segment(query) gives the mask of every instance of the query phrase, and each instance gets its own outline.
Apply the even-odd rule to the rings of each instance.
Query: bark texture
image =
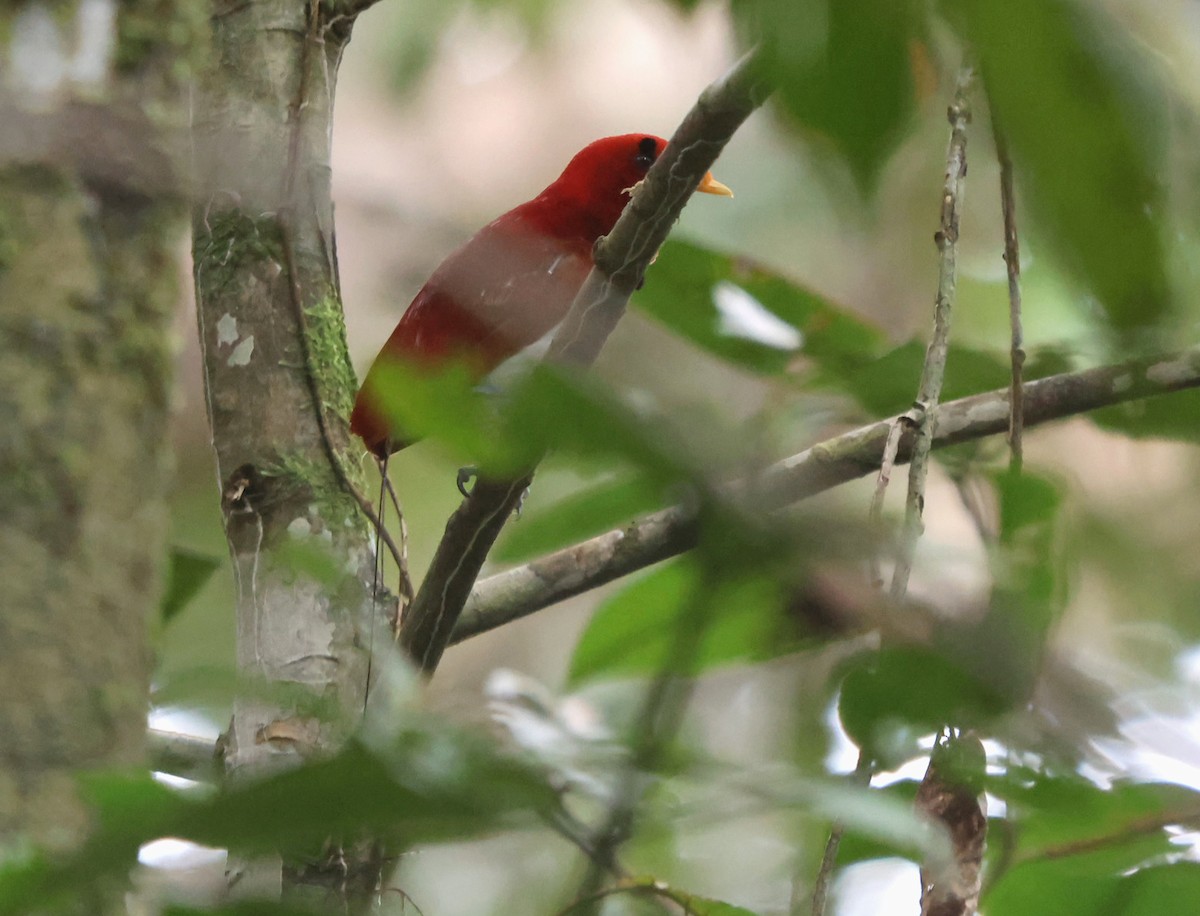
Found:
[[[83,30],[87,12],[69,8],[56,20],[32,4],[0,13],[8,80],[0,92],[0,274],[0,578],[4,595],[0,640],[0,841],[19,835],[58,848],[78,842],[89,820],[72,775],[85,769],[135,764],[143,759],[151,655],[149,637],[160,594],[169,474],[167,427],[173,361],[169,335],[177,300],[177,251],[185,209],[175,187],[170,138],[181,95],[167,64],[179,62],[178,34],[187,34],[187,19],[155,4],[129,3]],[[85,145],[70,140],[91,132],[95,142]]]
[[[226,765],[235,776],[273,770],[336,747],[363,712],[374,607],[372,541],[354,493],[363,489],[345,420],[356,384],[347,353],[337,281],[329,160],[336,73],[352,20],[297,0],[270,0],[254,3],[218,3],[212,22],[213,55],[196,96],[193,122],[197,191],[193,220],[194,271],[207,396],[227,533],[237,580],[237,662],[243,674],[266,685],[238,699],[229,735]],[[311,863],[288,872],[291,881],[344,890],[342,863],[332,854],[328,870]],[[240,878],[273,893],[280,887],[277,865],[262,883]],[[373,635],[386,645],[388,628],[381,619]],[[370,887],[377,878],[351,868]]]

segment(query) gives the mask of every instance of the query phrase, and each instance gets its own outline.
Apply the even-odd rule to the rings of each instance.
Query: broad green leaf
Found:
[[[912,647],[895,647],[857,659],[842,684],[838,707],[839,718],[846,732],[859,747],[886,763],[915,752],[917,739],[949,724],[965,728],[984,723],[1007,709],[1006,700],[963,661],[931,649]]]
[[[1162,233],[1165,201],[1162,183],[1165,103],[1161,86],[1151,85],[1152,62],[1136,48],[1126,29],[1092,4],[1070,0],[946,0],[944,4],[965,26],[966,36],[980,59],[993,114],[1009,138],[1017,177],[1024,189],[1023,201],[1060,257],[1101,304],[1114,328],[1125,331],[1150,325],[1164,317],[1170,301]]]
[[[592,486],[545,508],[527,507],[520,518],[510,523],[492,556],[499,562],[516,562],[573,544],[627,522],[636,516],[661,507],[663,503],[661,492],[641,477],[623,475]]]
[[[1003,876],[985,897],[983,910],[991,916],[1058,916],[1064,912],[1064,902],[1069,901],[1069,913],[1076,916],[1193,916],[1200,894],[1200,866],[1193,862],[1179,862],[1140,869],[1126,876],[1115,872],[1097,873],[1086,867],[1086,856],[1067,859],[1032,862],[1018,867]]]
[[[520,760],[499,754],[483,739],[438,723],[415,722],[398,728],[390,742],[371,749],[353,740],[335,755],[252,783],[244,783],[205,795],[170,790],[147,775],[89,775],[83,782],[84,793],[96,812],[97,828],[79,852],[52,861],[37,856],[0,868],[0,914],[24,914],[63,899],[81,899],[101,877],[124,875],[136,860],[138,846],[165,835],[245,852],[275,851],[295,855],[313,854],[329,837],[392,836],[409,843],[471,836],[516,823],[534,824],[557,804],[557,796],[539,771]]]
[[[1074,850],[1081,855],[1107,845],[1116,859],[1099,858],[1088,860],[1087,867],[1128,868],[1155,854],[1163,854],[1171,848],[1165,825],[1171,823],[1171,812],[1178,812],[1179,822],[1189,822],[1200,809],[1200,794],[1185,787],[1173,784],[1118,782],[1105,788],[1075,775],[1057,775],[1025,770],[1015,770],[989,779],[988,790],[1006,801],[1018,827],[1015,854],[1018,859],[1060,857]],[[1161,822],[1165,827],[1147,831],[1143,825]]]
[[[203,553],[180,547],[172,547],[169,553],[166,589],[160,604],[160,612],[163,622],[170,622],[196,596],[223,561],[219,558]]]
[[[568,677],[572,685],[591,678],[648,675],[674,668],[678,673],[695,674],[718,665],[757,661],[796,651],[802,638],[794,621],[784,614],[784,590],[776,580],[765,577],[724,582],[715,588],[701,573],[695,561],[687,558],[669,563],[632,584],[596,612],[575,649]],[[678,659],[675,652],[682,627],[704,627],[698,647],[690,658]]]
[[[860,186],[871,191],[881,169],[901,140],[916,108],[917,89],[914,57],[927,57],[925,5],[911,0],[738,0],[732,8],[745,40],[761,44],[764,76],[778,89],[780,107],[804,132],[827,140],[846,162]]]
[[[707,250],[693,244],[673,241],[664,245],[647,284],[633,299],[636,306],[714,355],[752,371],[767,374],[783,373],[800,356],[839,373],[881,352],[886,339],[878,328],[829,302],[822,297],[752,261]]]

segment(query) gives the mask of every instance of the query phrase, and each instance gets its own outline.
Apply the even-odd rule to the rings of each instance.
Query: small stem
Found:
[[[869,523],[872,531],[882,533],[884,529],[883,518],[883,506],[887,488],[895,465],[901,437],[906,421],[903,415],[893,419],[883,451],[875,488],[869,510]],[[869,562],[872,587],[883,588],[883,575],[879,565],[878,554],[872,550]]]
[[[968,94],[975,78],[972,65],[964,64],[958,74],[953,101],[948,112],[951,129],[942,199],[940,228],[934,237],[940,251],[939,281],[935,307],[934,332],[928,347],[915,407],[919,420],[917,436],[909,471],[905,519],[900,555],[893,575],[890,596],[894,603],[900,603],[906,594],[917,542],[921,534],[925,487],[936,422],[934,413],[939,403],[948,353],[949,333],[957,281],[957,245],[966,170],[967,127],[971,117]]]
[[[1005,248],[1003,257],[1006,265],[1010,311],[1011,342],[1010,351],[1011,368],[1009,441],[1010,449],[1010,467],[1014,473],[1020,473],[1023,465],[1023,438],[1024,416],[1023,369],[1026,355],[1023,346],[1023,330],[1021,305],[1019,240],[1016,219],[1016,206],[1013,177],[1013,166],[1005,133],[995,121],[993,113],[993,133],[1000,170],[1000,193],[1004,227]]]
[[[825,916],[828,893],[836,866],[837,856],[844,830],[844,824],[840,821],[836,821],[832,825],[813,889],[810,912],[814,916]],[[865,754],[860,751],[855,770],[851,777],[853,784],[869,787],[873,772],[873,764]],[[793,886],[793,895],[791,909],[792,916],[800,916],[803,912],[802,900],[796,892],[799,886],[797,881]]]

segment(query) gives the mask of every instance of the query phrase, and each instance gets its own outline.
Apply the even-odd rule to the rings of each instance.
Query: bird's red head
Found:
[[[560,235],[573,234],[589,245],[611,230],[629,200],[633,189],[644,177],[667,145],[667,141],[659,137],[645,134],[627,134],[600,139],[588,144],[572,158],[560,176],[529,204],[544,212],[545,226]],[[732,196],[731,191],[708,174],[701,183],[699,191]]]

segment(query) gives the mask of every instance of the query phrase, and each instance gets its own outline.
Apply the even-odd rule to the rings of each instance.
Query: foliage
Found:
[[[725,858],[769,821],[772,842],[787,848],[761,886],[796,882],[799,897],[810,892],[830,829],[844,829],[838,868],[889,858],[920,862],[945,852],[948,837],[912,812],[917,783],[894,775],[927,759],[934,736],[952,728],[988,740],[987,795],[1004,808],[992,817],[983,905],[990,916],[1060,912],[1122,914],[1191,912],[1200,890],[1200,869],[1183,854],[1176,829],[1196,825],[1200,804],[1193,789],[1140,779],[1121,729],[1136,722],[1064,647],[1059,634],[1124,621],[1162,637],[1166,662],[1127,658],[1148,700],[1184,696],[1181,671],[1194,623],[1194,540],[1138,527],[1155,519],[1107,519],[1094,507],[1096,454],[1031,454],[1018,474],[1001,446],[960,451],[943,466],[969,509],[970,533],[930,548],[932,585],[899,606],[886,603],[860,571],[892,545],[866,522],[866,498],[805,513],[768,502],[756,471],[785,454],[772,436],[798,416],[824,432],[909,409],[925,355],[921,341],[895,342],[881,327],[728,238],[722,250],[678,239],[665,245],[632,307],[734,378],[760,387],[737,416],[538,367],[497,398],[479,391],[463,366],[432,375],[397,363],[380,370],[388,413],[452,465],[509,475],[550,452],[552,464],[494,557],[505,564],[540,557],[673,504],[688,508],[692,550],[614,588],[559,657],[567,696],[541,687],[489,699],[503,739],[400,709],[384,728],[371,721],[337,754],[270,777],[199,791],[170,789],[141,772],[86,777],[98,824],[88,845],[68,856],[14,850],[0,869],[0,913],[55,911],[133,866],[139,845],[161,836],[309,861],[365,836],[385,838],[401,851],[500,836],[514,844],[552,833],[573,840],[569,867],[556,860],[514,892],[552,913],[669,902],[688,913],[717,916],[777,911],[784,903],[691,865],[702,830],[713,829]],[[1038,269],[1065,278],[1070,300],[1029,306],[1077,313],[1096,339],[1135,349],[1180,337],[1188,277],[1174,259],[1196,246],[1167,158],[1186,156],[1163,111],[1196,104],[1158,78],[1145,50],[1106,14],[1076,0],[860,0],[734,0],[728,10],[744,45],[761,42],[761,71],[776,89],[775,114],[806,150],[851,177],[856,209],[878,193],[903,146],[922,129],[922,109],[945,103],[949,72],[965,54],[980,70],[969,159],[982,172],[992,122],[1009,138],[1022,194],[1022,233],[1040,244]],[[1200,399],[1188,392],[1093,412],[1079,427],[1116,451],[1143,437],[1194,446]],[[200,231],[197,282],[225,284],[235,271],[280,260],[276,220],[229,210]],[[1008,386],[1009,340],[953,342],[946,371],[945,400]],[[392,78],[413,91],[461,4],[413,3],[405,15],[431,17],[420,30],[406,22]],[[173,549],[161,617],[171,624],[216,568],[211,557]],[[319,342],[341,332],[335,295],[308,309],[327,401],[345,412],[349,366],[325,364]],[[1097,356],[1078,340],[1031,344],[1026,380],[1089,365]],[[601,843],[629,835],[617,856],[630,874],[589,888],[572,872]],[[312,539],[278,554],[302,575],[332,590],[344,574]],[[978,547],[978,589],[955,588],[947,572],[968,543]],[[1137,593],[1099,611],[1097,580],[1137,581]],[[554,5],[526,1],[513,13],[534,35],[545,29]],[[846,779],[830,748],[859,757],[875,784]],[[236,914],[304,912],[292,905],[259,903],[204,911]],[[756,747],[717,746],[723,727]],[[1194,515],[1192,491],[1165,496]],[[674,0],[688,14],[703,4]]]

